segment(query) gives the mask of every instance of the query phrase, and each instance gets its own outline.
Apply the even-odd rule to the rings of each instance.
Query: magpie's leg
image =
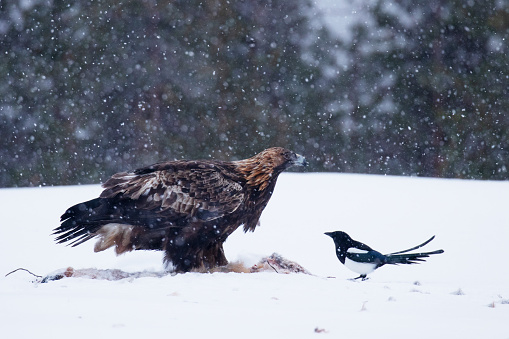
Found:
[[[366,277],[368,276],[364,274],[361,274],[361,275],[357,277],[352,279],[353,280],[361,279],[363,281],[370,279]]]

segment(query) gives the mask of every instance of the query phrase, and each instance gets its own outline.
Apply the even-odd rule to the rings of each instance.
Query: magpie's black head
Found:
[[[336,248],[336,254],[339,260],[344,264],[345,262],[345,257],[348,249],[353,246],[353,240],[344,232],[340,231],[337,231],[333,232],[327,232],[323,234],[330,236],[333,240]]]
[[[333,239],[335,243],[349,242],[352,241],[352,238],[346,233],[342,231],[336,231],[332,232],[327,232],[323,234],[330,236]]]
[[[327,232],[323,234],[330,236],[333,240],[335,245],[338,250],[341,249],[341,253],[345,252],[346,250],[354,245],[354,240],[346,233],[342,231],[336,231],[332,232]]]

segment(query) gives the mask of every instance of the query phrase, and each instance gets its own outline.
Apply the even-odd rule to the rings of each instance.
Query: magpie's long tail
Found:
[[[432,237],[423,243],[414,247],[413,247],[409,249],[404,250],[387,254],[388,255],[400,254],[409,252],[415,250],[424,246],[430,242],[436,237],[434,236],[432,236]]]
[[[444,253],[445,252],[441,249],[436,251],[419,253],[399,254],[389,254],[385,256],[387,264],[414,264],[426,261],[422,258],[426,258],[431,255]]]

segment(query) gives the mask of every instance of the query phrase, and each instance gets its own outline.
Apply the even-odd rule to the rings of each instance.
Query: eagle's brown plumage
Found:
[[[230,162],[209,160],[191,161],[185,160],[162,162],[127,173],[117,173],[103,184],[104,190],[98,198],[72,206],[61,217],[61,225],[53,231],[59,243],[68,242],[75,246],[95,237],[100,237],[94,248],[96,252],[115,246],[117,254],[133,250],[165,250],[165,262],[178,272],[184,272],[194,269],[206,269],[227,264],[222,244],[230,234],[243,224],[244,231],[254,231],[259,219],[273,192],[278,175],[287,168],[294,165],[305,165],[305,158],[284,148],[274,147],[265,150],[249,159]]]

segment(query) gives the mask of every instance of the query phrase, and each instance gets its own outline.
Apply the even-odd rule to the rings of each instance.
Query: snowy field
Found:
[[[3,222],[0,226],[0,322],[1,338],[321,338],[509,338],[509,210],[508,206],[509,182],[490,182],[340,174],[283,173],[280,178],[273,197],[262,216],[261,225],[254,233],[245,234],[238,230],[226,241],[225,252],[230,261],[240,260],[249,265],[274,252],[299,263],[313,274],[244,273],[182,274],[173,276],[130,278],[114,281],[79,278],[68,278],[43,284],[33,283],[36,278],[23,271],[4,276],[20,266],[40,275],[71,266],[75,268],[119,269],[130,272],[162,272],[162,254],[158,252],[138,252],[116,257],[112,250],[93,254],[93,241],[74,248],[55,244],[50,233],[58,224],[59,216],[71,205],[97,196],[101,190],[99,186],[7,189],[0,189]],[[336,259],[332,240],[322,233],[335,230],[344,230],[354,238],[382,252],[392,252],[409,248],[437,235],[423,250],[445,249],[445,254],[433,256],[421,265],[385,266],[376,271],[364,282],[348,280],[356,276]]]

